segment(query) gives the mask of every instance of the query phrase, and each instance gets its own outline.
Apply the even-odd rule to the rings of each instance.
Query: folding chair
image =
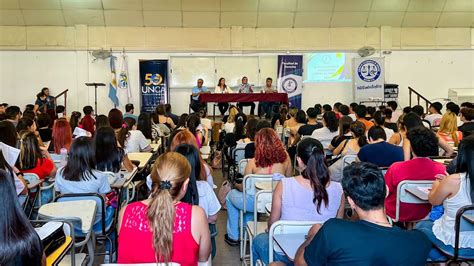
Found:
[[[277,246],[275,246],[274,239],[274,235],[291,234],[301,234],[304,238],[308,233],[309,229],[315,224],[322,224],[325,222],[317,221],[287,221],[281,220],[272,224],[269,230],[269,263],[273,262],[274,251],[281,252],[281,249]]]
[[[351,164],[356,161],[357,157],[357,155],[346,155],[339,160],[342,160],[342,167],[340,175],[340,179],[338,180],[342,180],[343,176],[343,171],[345,167],[350,165]]]
[[[245,172],[245,169],[247,165],[250,160],[251,159],[243,159],[238,162],[238,173],[242,174],[243,176]]]
[[[249,238],[250,246],[250,265],[253,261],[253,254],[252,250],[253,246],[253,239],[258,235],[264,232],[267,228],[267,222],[258,222],[258,214],[267,213],[266,208],[266,203],[271,203],[272,199],[272,191],[268,190],[259,190],[255,195],[253,217],[253,221],[249,221],[246,226],[246,233],[244,236],[244,252],[246,251],[246,247],[247,237]]]
[[[245,243],[244,242],[244,234],[245,229],[244,220],[244,214],[247,213],[247,195],[251,195],[251,196],[255,197],[256,192],[255,183],[258,182],[272,182],[272,175],[263,175],[251,174],[245,176],[243,180],[243,209],[239,211],[239,215],[240,221],[239,220],[240,242],[240,256],[243,260],[245,251],[244,248]]]
[[[397,189],[396,204],[395,217],[391,217],[387,216],[392,222],[400,222],[400,208],[400,203],[421,204],[429,204],[429,202],[421,199],[408,192],[407,189],[416,189],[419,187],[427,187],[431,188],[434,181],[432,180],[404,180],[398,184]],[[410,221],[401,221],[402,222],[412,222]]]
[[[93,233],[92,235],[93,239],[94,246],[96,245],[95,240],[103,240],[109,242],[110,247],[110,251],[102,254],[109,255],[109,260],[113,261],[113,255],[116,250],[117,244],[117,237],[115,237],[115,241],[112,241],[111,236],[115,231],[116,227],[115,225],[116,221],[116,212],[114,215],[112,220],[110,224],[106,224],[106,206],[104,198],[100,195],[96,193],[79,193],[75,194],[63,194],[57,197],[55,201],[58,202],[66,201],[87,200],[94,200],[97,204],[97,208],[101,210],[101,230],[97,231],[92,229]],[[95,254],[98,255],[103,255],[101,254]]]
[[[448,258],[446,261],[448,266],[449,265],[454,262],[460,263],[461,262],[474,261],[474,257],[464,257],[459,255],[459,241],[461,232],[470,232],[474,231],[474,203],[463,207],[458,210],[456,214],[455,225],[455,243],[453,255],[447,251],[442,249],[442,248],[435,245],[435,247],[439,250]]]
[[[34,209],[38,209],[43,205],[42,198],[42,194],[46,191],[51,191],[52,196],[52,200],[44,203],[50,203],[48,202],[54,201],[55,197],[54,184],[54,182],[46,181],[44,183],[40,185],[39,190],[36,188],[29,192],[36,192],[37,194],[35,199],[33,202],[34,206],[33,204],[30,214],[30,216]],[[39,176],[33,173],[24,173],[23,178],[31,184],[32,183],[38,182],[40,180]]]

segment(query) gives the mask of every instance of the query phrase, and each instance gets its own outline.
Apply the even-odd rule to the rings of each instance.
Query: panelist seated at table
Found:
[[[210,92],[206,86],[203,86],[204,81],[201,78],[197,80],[197,86],[193,87],[192,89],[191,108],[194,112],[198,112],[202,109],[206,108],[208,104],[199,102],[199,96],[204,93],[210,93]]]
[[[230,93],[234,92],[225,84],[225,78],[221,77],[218,82],[218,84],[215,88],[215,89],[214,93],[219,94],[223,94]],[[224,102],[222,103],[218,103],[218,107],[222,117],[225,113],[229,107],[229,103]]]
[[[265,102],[261,102],[260,104],[259,102],[259,107],[258,112],[259,116],[264,115],[269,115],[271,112],[272,106],[278,103]],[[276,93],[277,91],[273,85],[272,84],[272,78],[268,77],[267,76],[265,86],[261,88],[261,93]]]
[[[242,84],[240,84],[238,92],[241,93],[253,93],[253,85],[249,84],[248,82],[248,78],[244,76],[242,79]],[[255,103],[253,102],[241,102],[237,105],[240,110],[243,110],[243,107],[248,106],[252,107],[251,108],[250,114],[254,115],[255,105]]]

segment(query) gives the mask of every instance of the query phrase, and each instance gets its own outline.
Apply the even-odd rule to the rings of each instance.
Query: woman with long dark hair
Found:
[[[42,150],[39,145],[38,140],[36,136],[33,132],[24,131],[20,133],[20,147],[19,168],[22,172],[27,173],[32,173],[37,174],[40,179],[44,179],[55,176],[57,169],[49,154],[46,150]]]
[[[75,111],[74,110],[71,114],[70,120],[69,120],[72,132],[74,132],[75,128],[79,126],[80,125],[81,117],[82,116],[81,112]]]
[[[92,141],[89,137],[79,137],[75,139],[70,148],[69,154],[66,166],[58,170],[55,180],[55,190],[63,194],[90,193],[96,193],[105,197],[105,194],[109,193],[111,190],[107,175],[95,169],[94,147]],[[101,231],[101,219],[102,215],[101,208],[97,208],[96,218],[94,224],[94,231]],[[105,222],[107,226],[112,222],[114,210],[110,205],[106,210],[106,218]]]
[[[199,149],[203,146],[207,146],[208,142],[208,138],[207,129],[203,128],[201,124],[200,118],[197,114],[193,114],[191,115],[190,115],[187,121],[187,127],[189,130],[195,137],[198,147]]]
[[[123,148],[119,147],[117,139],[114,130],[110,127],[104,127],[97,129],[94,139],[95,147],[95,151],[96,169],[100,171],[108,171],[118,173],[123,166],[127,171],[131,172],[133,169],[133,165],[124,151]]]
[[[0,121],[0,133],[1,131],[0,138],[0,142],[2,142],[7,145],[13,147],[17,147],[18,138],[18,134],[14,125],[14,124],[9,121],[4,120],[6,121]]]
[[[437,176],[437,177],[428,196],[430,203],[434,206],[443,204],[444,210],[443,215],[437,221],[425,220],[420,222],[416,225],[416,229],[421,231],[426,234],[428,239],[434,244],[429,254],[431,260],[437,261],[446,259],[444,254],[439,251],[440,249],[453,255],[456,238],[455,225],[456,214],[460,208],[473,204],[474,196],[474,136],[469,136],[461,141],[458,152],[456,173],[448,176]],[[459,232],[459,257],[474,259],[474,232],[468,230],[464,231]]]
[[[43,251],[41,240],[25,214],[17,199],[13,182],[13,176],[7,171],[0,169],[0,195],[2,195],[2,199],[0,202],[0,215],[3,219],[0,219],[0,265],[10,266],[19,265],[41,266],[46,264],[46,260]]]
[[[297,146],[297,160],[301,175],[288,178],[284,178],[277,184],[272,196],[272,206],[270,218],[268,221],[268,229],[275,222],[280,220],[303,221],[314,221],[323,222],[333,217],[343,218],[345,198],[343,194],[342,187],[340,183],[330,181],[329,170],[325,158],[324,150],[320,142],[310,138],[301,141]],[[268,254],[269,242],[268,233],[261,233],[253,241],[253,259],[255,264],[257,259],[261,259],[267,265],[269,262]],[[274,260],[286,263],[290,263],[284,254],[280,253],[274,253]]]
[[[197,265],[199,261],[207,261],[211,251],[210,235],[207,225],[207,218],[202,208],[181,201],[186,192],[191,172],[191,167],[187,159],[181,154],[174,152],[169,152],[162,155],[155,161],[151,173],[153,190],[149,198],[145,200],[129,204],[121,210],[118,222],[118,263],[139,263],[174,262],[186,266]]]
[[[350,132],[351,130],[352,138],[348,139],[340,143],[338,147],[333,151],[333,155],[338,156],[336,155],[341,155],[341,158],[339,159],[330,166],[330,172],[331,180],[338,182],[340,182],[342,173],[344,167],[342,157],[349,155],[357,155],[360,149],[367,144],[368,144],[365,132],[366,131],[365,124],[359,121],[354,121],[356,122],[351,123]]]
[[[151,119],[151,115],[148,113],[141,113],[138,117],[137,126],[137,130],[141,131],[146,138],[151,140],[152,138]]]
[[[328,147],[328,149],[332,151],[337,148],[340,144],[342,142],[353,137],[352,136],[350,129],[353,119],[349,116],[342,116],[339,120],[339,134],[332,139],[331,143]]]

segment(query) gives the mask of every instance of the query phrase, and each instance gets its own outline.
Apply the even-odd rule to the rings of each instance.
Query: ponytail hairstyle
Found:
[[[75,128],[79,125],[79,121],[80,121],[82,115],[81,112],[75,111],[74,110],[71,114],[70,121],[71,130],[74,131]]]
[[[318,140],[311,138],[304,138],[297,146],[297,156],[304,165],[299,165],[306,168],[301,173],[304,179],[309,179],[314,192],[313,202],[317,207],[317,212],[320,213],[321,205],[323,201],[326,208],[329,200],[326,186],[329,182],[330,178],[329,173],[329,169],[326,160],[323,146]]]
[[[38,141],[34,132],[26,131],[21,131],[20,134],[20,159],[19,161],[21,170],[26,170],[31,169],[36,167],[38,163],[39,159],[41,165],[43,157],[40,149]]]
[[[368,144],[367,139],[365,132],[366,132],[366,128],[364,124],[363,123],[359,121],[356,121],[351,124],[351,131],[354,137],[358,139],[357,143],[360,148],[367,144]]]
[[[34,132],[33,127],[35,125],[35,121],[29,118],[24,117],[20,119],[19,119],[18,123],[16,127],[17,132],[20,132],[25,130],[29,131]]]
[[[108,117],[110,125],[115,131],[116,129],[116,134],[117,140],[122,148],[126,147],[125,146],[125,143],[127,139],[130,135],[129,130],[127,126],[124,122],[123,116],[121,111],[117,109],[111,109],[109,112]]]
[[[147,216],[153,235],[153,245],[155,252],[155,257],[160,261],[169,262],[171,258],[173,241],[173,233],[175,214],[175,210],[174,201],[179,201],[182,189],[191,174],[191,167],[187,159],[181,154],[174,152],[168,152],[158,157],[152,168],[151,177],[153,183],[152,188],[152,192],[150,196],[151,200],[147,210]]]
[[[186,193],[181,201],[193,205],[199,205],[199,196],[197,186],[197,180],[200,180],[201,167],[200,154],[198,149],[194,145],[188,144],[182,144],[176,147],[175,152],[176,152],[182,155],[187,159],[190,164],[191,168],[191,172],[189,178],[190,180],[187,188]]]
[[[470,181],[470,190],[471,204],[474,200],[474,135],[471,134],[460,142],[458,153],[457,162],[456,167],[457,165],[456,173],[466,173],[466,182],[468,178]]]

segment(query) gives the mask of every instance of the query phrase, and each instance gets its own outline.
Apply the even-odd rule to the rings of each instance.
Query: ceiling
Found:
[[[398,27],[474,27],[474,0],[0,0],[0,25],[7,26],[70,26],[78,24],[86,24],[90,26],[137,26],[160,27],[228,27],[232,26],[285,28],[298,27],[375,27],[383,25]]]

